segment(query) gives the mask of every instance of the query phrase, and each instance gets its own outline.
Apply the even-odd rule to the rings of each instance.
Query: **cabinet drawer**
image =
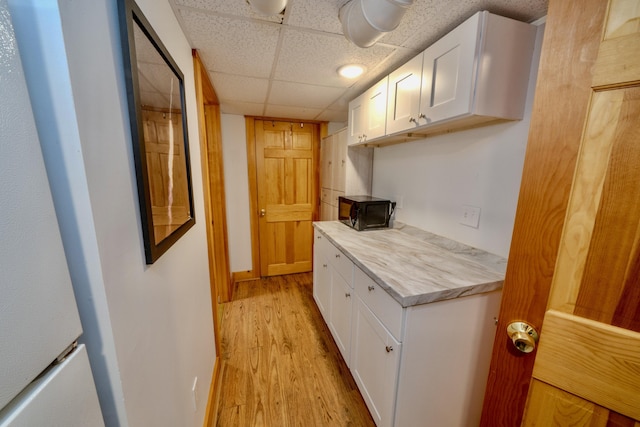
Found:
[[[354,285],[356,292],[359,297],[397,340],[402,342],[402,335],[404,323],[404,312],[402,306],[395,300],[366,274],[358,268],[354,268]]]
[[[333,204],[332,201],[332,190],[327,188],[322,188],[321,191],[321,201],[326,203]]]
[[[314,253],[321,257],[326,262],[332,254],[333,250],[333,245],[329,242],[325,236],[321,234],[318,230],[314,230]]]
[[[332,244],[332,250],[329,261],[334,269],[339,273],[350,287],[353,288],[353,277],[354,265],[352,261],[342,252],[334,246]]]
[[[346,194],[344,192],[335,190],[331,190],[331,204],[337,209],[339,206],[339,197],[343,196]]]

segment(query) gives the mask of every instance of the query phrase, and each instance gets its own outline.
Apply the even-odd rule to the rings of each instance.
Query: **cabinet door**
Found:
[[[321,203],[320,216],[320,221],[331,221],[337,219],[337,208],[336,208],[329,203],[324,201]],[[334,214],[334,210],[336,211],[335,216]]]
[[[423,54],[420,54],[389,75],[388,90],[386,134],[390,134],[411,129],[416,127],[420,124],[424,124],[424,120],[419,123],[420,90],[421,86],[423,59]]]
[[[315,231],[314,242],[314,257],[313,280],[313,297],[325,321],[328,322],[330,305],[331,291],[331,276],[329,264],[327,260],[327,255],[329,251],[326,246],[330,243],[321,234]]]
[[[388,77],[382,78],[382,80],[365,92],[365,106],[364,110],[365,116],[365,121],[363,142],[371,141],[373,139],[384,136],[386,132],[387,93],[388,85]]]
[[[420,123],[434,123],[466,114],[471,113],[475,78],[477,70],[476,58],[478,50],[481,17],[483,13],[477,13],[455,29],[424,51],[422,78],[422,87],[420,105],[420,113],[425,116]]]
[[[384,427],[391,426],[393,421],[401,346],[385,328],[360,299],[356,297],[353,323],[351,361],[351,371],[370,412],[378,427]]]
[[[336,272],[332,270],[332,283],[330,313],[330,319],[329,326],[335,341],[347,365],[350,366],[351,325],[353,292],[351,288],[343,278]]]
[[[361,143],[363,138],[365,127],[365,114],[364,110],[365,106],[364,102],[366,93],[364,93],[350,102],[349,103],[348,132],[348,145],[355,145]]]
[[[334,156],[333,181],[333,189],[340,192],[345,192],[345,186],[347,163],[347,152],[348,148],[347,141],[347,134],[345,130],[334,134],[333,147]]]
[[[334,155],[334,135],[330,135],[322,139],[321,143],[320,160],[320,176],[321,188],[333,188],[334,167],[333,169],[334,161],[333,159]]]

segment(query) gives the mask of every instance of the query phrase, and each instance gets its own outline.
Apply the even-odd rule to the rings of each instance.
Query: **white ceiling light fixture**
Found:
[[[267,16],[271,16],[280,14],[285,8],[288,0],[247,0],[256,12],[262,15]]]
[[[339,19],[342,24],[344,34],[346,38],[355,44],[360,47],[369,47],[376,43],[385,33],[392,31],[398,26],[409,7],[413,4],[414,0],[351,0],[342,6],[339,12]]]
[[[364,67],[358,64],[347,64],[339,67],[337,71],[340,76],[350,79],[354,79],[362,75],[365,71]]]

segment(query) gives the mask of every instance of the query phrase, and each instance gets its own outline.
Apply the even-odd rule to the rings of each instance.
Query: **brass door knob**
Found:
[[[266,214],[266,208],[265,210],[264,208],[260,210],[259,215],[260,217],[264,217]]]
[[[538,332],[530,325],[525,322],[512,322],[507,327],[507,333],[516,349],[524,353],[530,353],[534,350],[539,338]]]

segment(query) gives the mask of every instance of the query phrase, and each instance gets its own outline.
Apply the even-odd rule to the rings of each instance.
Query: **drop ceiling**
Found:
[[[169,0],[179,21],[193,48],[197,49],[207,69],[220,101],[222,113],[283,118],[343,122],[347,121],[348,102],[390,72],[423,50],[476,12],[484,10],[529,23],[546,15],[548,0],[416,0],[397,29],[385,35],[380,41],[370,48],[359,48],[344,37],[338,15],[339,8],[348,0],[290,0],[282,15],[264,17],[254,12],[246,0]],[[338,67],[348,63],[358,63],[366,67],[365,73],[355,81],[338,76],[336,71]]]

